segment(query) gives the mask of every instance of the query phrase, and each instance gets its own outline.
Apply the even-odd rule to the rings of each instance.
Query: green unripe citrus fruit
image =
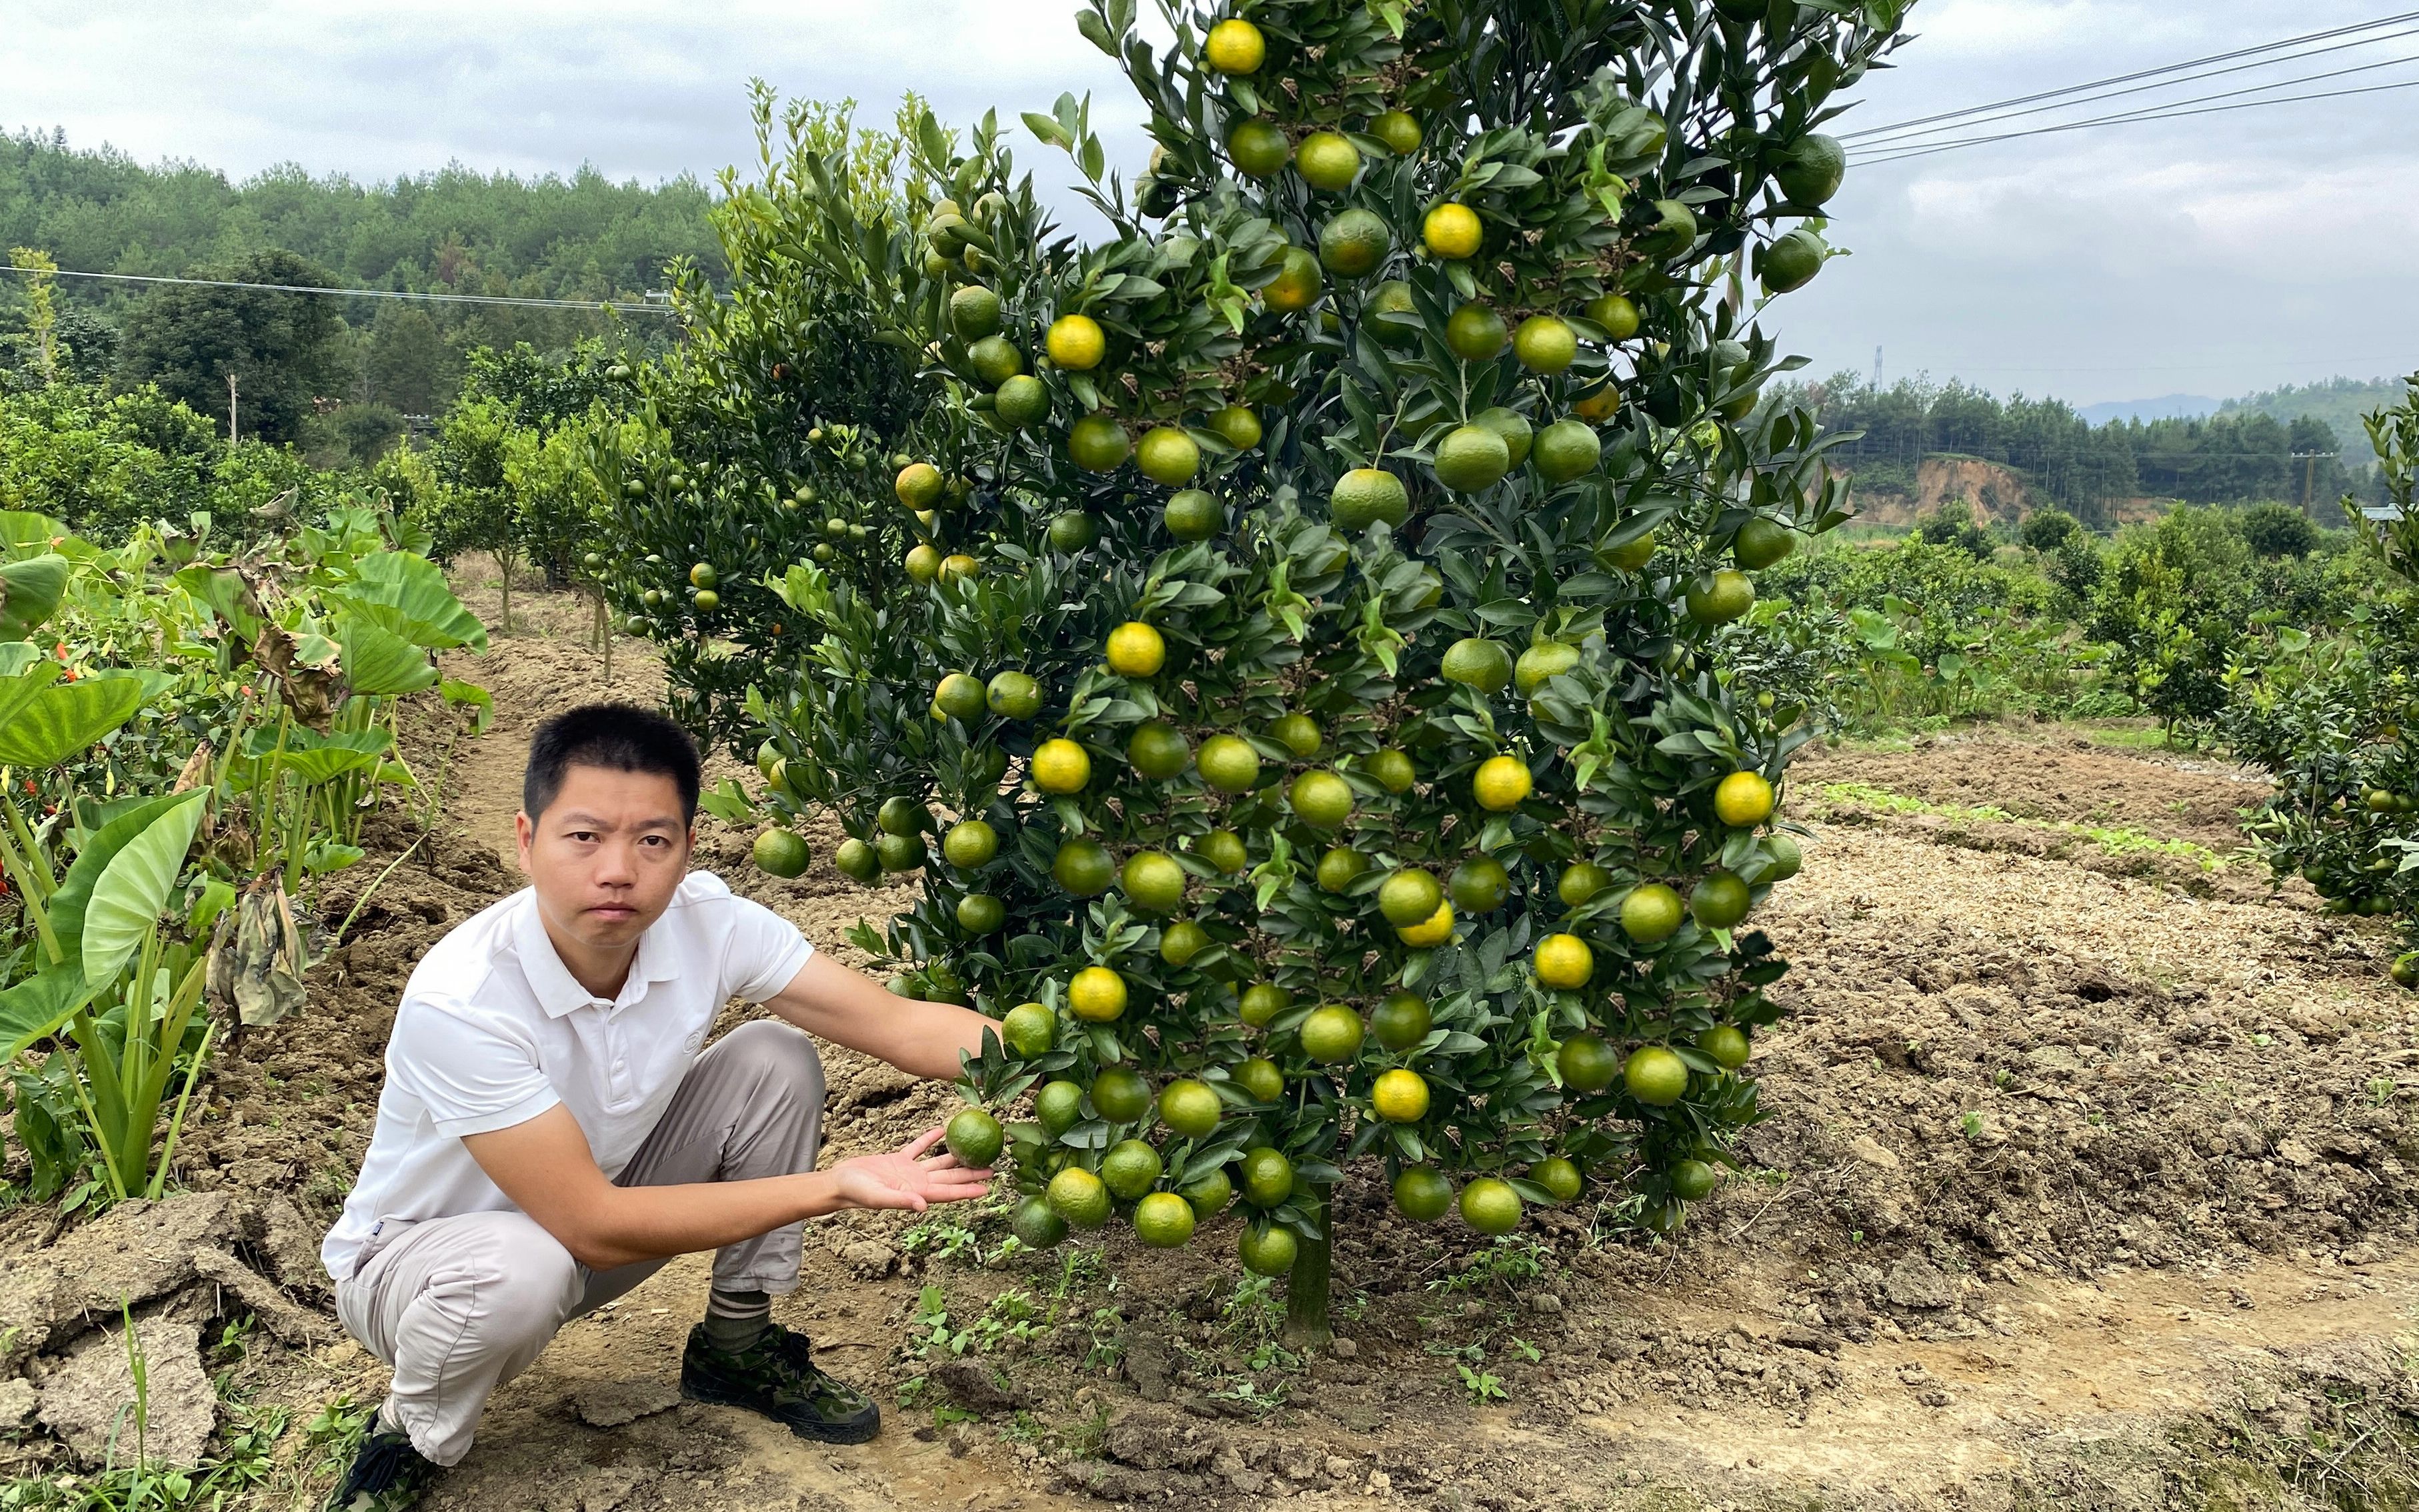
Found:
[[[1306,1017],[1297,1031],[1304,1053],[1314,1060],[1325,1064],[1336,1064],[1352,1059],[1359,1052],[1365,1034],[1365,1026],[1360,1015],[1348,1007],[1337,1003],[1318,1007]]]
[[[1750,1043],[1745,1032],[1735,1026],[1725,1024],[1712,1026],[1699,1035],[1696,1041],[1697,1046],[1726,1070],[1736,1070],[1747,1064],[1751,1053]]]
[[[1362,157],[1358,147],[1340,132],[1320,130],[1303,138],[1295,151],[1296,171],[1315,189],[1334,193],[1349,187],[1361,169]]]
[[[1331,517],[1337,528],[1355,534],[1379,519],[1392,527],[1399,527],[1409,516],[1409,495],[1402,482],[1391,472],[1372,467],[1349,470],[1338,480],[1329,499]]]
[[[1330,770],[1315,770],[1299,775],[1288,787],[1287,804],[1303,823],[1317,830],[1333,830],[1341,826],[1349,817],[1353,807],[1353,794],[1346,780]]]
[[[1051,1211],[1071,1227],[1086,1231],[1101,1229],[1113,1211],[1109,1192],[1099,1176],[1079,1166],[1069,1166],[1053,1176],[1046,1189],[1045,1199]]]
[[[986,708],[984,685],[970,675],[961,672],[952,672],[943,677],[935,687],[932,702],[935,709],[948,717],[963,721],[971,721],[980,717]]]
[[[1222,1165],[1179,1188],[1179,1194],[1191,1207],[1197,1222],[1208,1222],[1219,1215],[1227,1207],[1233,1196],[1233,1182]]]
[[[1418,868],[1407,868],[1396,871],[1381,885],[1378,895],[1379,911],[1389,923],[1398,928],[1408,928],[1427,920],[1444,900],[1442,887],[1430,872]]]
[[[1476,363],[1490,360],[1500,354],[1509,340],[1509,334],[1502,316],[1489,307],[1473,302],[1461,305],[1448,317],[1446,328],[1446,345],[1456,356],[1467,362]]]
[[[1202,489],[1185,489],[1174,495],[1163,508],[1163,520],[1170,534],[1179,540],[1188,542],[1205,540],[1214,536],[1224,525],[1224,507],[1215,497]]]
[[[1245,1268],[1256,1274],[1271,1277],[1286,1275],[1292,1268],[1298,1253],[1298,1241],[1291,1231],[1273,1223],[1245,1228],[1239,1242],[1239,1256]]]
[[[1541,314],[1525,318],[1512,338],[1515,356],[1523,367],[1549,377],[1566,371],[1577,357],[1577,334],[1567,323],[1553,316]]]
[[[1534,643],[1522,652],[1513,669],[1514,686],[1524,697],[1533,695],[1545,683],[1576,668],[1580,660],[1579,649],[1563,642],[1546,641]]]
[[[1826,256],[1822,241],[1810,232],[1801,228],[1784,234],[1764,248],[1758,270],[1764,287],[1770,293],[1788,293],[1802,287],[1818,274]]]
[[[1422,127],[1413,116],[1402,110],[1391,110],[1373,117],[1368,124],[1368,133],[1382,142],[1389,151],[1398,156],[1408,156],[1419,150],[1423,138]]]
[[[1214,1089],[1198,1079],[1179,1078],[1169,1082],[1161,1093],[1158,1105],[1161,1121],[1180,1137],[1195,1139],[1205,1137],[1215,1130],[1224,1117],[1224,1103]]]
[[[1315,873],[1316,884],[1321,890],[1332,893],[1344,893],[1368,870],[1369,860],[1363,853],[1345,847],[1333,847],[1321,856]]]
[[[811,856],[808,842],[793,831],[783,828],[772,828],[764,831],[756,838],[751,850],[751,857],[758,868],[771,875],[787,879],[801,875],[810,864]]]
[[[1718,1183],[1719,1177],[1717,1168],[1705,1162],[1693,1159],[1686,1159],[1674,1164],[1671,1170],[1669,1180],[1673,1196],[1687,1201],[1701,1200],[1711,1195]]]
[[[1182,905],[1186,876],[1179,863],[1163,851],[1145,850],[1135,852],[1125,863],[1119,873],[1120,887],[1131,905],[1140,912],[1160,915],[1171,914]]]
[[[1285,1084],[1282,1073],[1273,1062],[1264,1057],[1254,1057],[1240,1063],[1229,1072],[1232,1081],[1257,1103],[1273,1103],[1283,1095]]]
[[[1002,717],[1023,720],[1034,717],[1041,708],[1041,694],[1039,683],[1027,673],[1009,670],[994,675],[985,689],[985,703],[993,714]]]
[[[1538,473],[1549,483],[1558,486],[1594,471],[1600,462],[1602,450],[1600,438],[1593,426],[1579,419],[1565,419],[1547,427],[1537,436],[1533,457]]]
[[[1246,1152],[1241,1161],[1241,1189],[1247,1202],[1263,1210],[1280,1206],[1292,1196],[1295,1179],[1292,1165],[1282,1152],[1268,1147],[1259,1147]]]
[[[1610,874],[1603,868],[1591,861],[1582,861],[1572,864],[1564,871],[1558,882],[1557,895],[1566,907],[1577,908],[1611,884]]]
[[[1412,1049],[1424,1041],[1433,1026],[1431,1011],[1425,1000],[1409,992],[1396,992],[1386,996],[1371,1013],[1370,1028],[1381,1046],[1391,1052],[1399,1053]]]
[[[1047,1054],[1055,1045],[1056,1026],[1055,1015],[1043,1004],[1028,1002],[1012,1008],[1003,1016],[1000,1035],[1003,1044],[1020,1058],[1030,1059]]]
[[[1152,1099],[1148,1084],[1139,1072],[1122,1065],[1104,1068],[1096,1076],[1090,1088],[1090,1098],[1095,1112],[1102,1119],[1114,1124],[1139,1120],[1152,1106]]]
[[[1227,405],[1213,412],[1208,420],[1209,427],[1239,451],[1247,452],[1259,446],[1264,435],[1262,424],[1255,411],[1242,404]]]
[[[1459,913],[1483,914],[1501,906],[1508,897],[1511,880],[1503,866],[1489,856],[1475,855],[1457,865],[1448,878],[1447,892],[1455,909]]]
[[[1223,873],[1230,875],[1242,870],[1248,861],[1248,852],[1240,835],[1230,829],[1219,829],[1203,836],[1194,843],[1194,852]]]
[[[1045,1084],[1036,1094],[1035,1105],[1036,1117],[1046,1134],[1055,1139],[1082,1119],[1083,1088],[1072,1081],[1058,1079]]]
[[[949,319],[952,330],[961,340],[969,343],[995,334],[1001,328],[1001,301],[996,292],[980,285],[967,285],[953,291],[948,301]]]
[[[1141,1197],[1157,1182],[1164,1168],[1162,1157],[1152,1146],[1141,1139],[1126,1139],[1112,1147],[1103,1156],[1101,1170],[1102,1180],[1115,1196],[1130,1201]]]
[[[1707,929],[1730,929],[1742,920],[1751,907],[1751,893],[1748,883],[1733,872],[1718,870],[1708,873],[1692,890],[1689,901],[1689,911],[1701,927]]]
[[[1416,781],[1416,771],[1410,756],[1399,748],[1386,748],[1373,754],[1364,764],[1368,774],[1391,793],[1398,795],[1410,790]]]
[[[1820,133],[1810,133],[1792,147],[1773,177],[1791,204],[1811,209],[1822,206],[1837,193],[1843,180],[1847,164],[1844,147],[1838,139]]]
[[[843,841],[836,849],[833,857],[835,867],[843,874],[862,884],[869,884],[881,873],[880,860],[874,847],[861,839],[851,838]]]
[[[1179,776],[1191,763],[1192,751],[1183,735],[1164,721],[1149,720],[1137,727],[1127,745],[1127,758],[1140,775],[1154,780],[1165,780]]]
[[[1802,849],[1795,839],[1786,835],[1773,834],[1765,837],[1764,843],[1772,859],[1759,880],[1767,884],[1785,881],[1796,875],[1802,867]]]
[[[992,1114],[979,1108],[968,1107],[960,1111],[947,1122],[944,1143],[963,1165],[978,1169],[987,1167],[1000,1155],[1004,1141],[1002,1127]]]
[[[1410,284],[1401,280],[1388,280],[1374,287],[1363,306],[1363,319],[1379,340],[1389,347],[1408,345],[1416,339],[1419,329],[1416,301]]]
[[[1013,429],[1023,429],[1045,420],[1050,413],[1050,397],[1047,388],[1039,378],[1029,375],[1016,375],[1008,378],[997,386],[994,402],[994,412],[1002,422]]]
[[[1740,566],[1749,570],[1758,570],[1774,565],[1793,554],[1796,544],[1796,532],[1781,522],[1759,516],[1741,525],[1733,539],[1733,553]]]
[[[1250,178],[1266,178],[1282,170],[1292,156],[1292,147],[1282,129],[1272,122],[1262,119],[1251,119],[1239,124],[1228,136],[1227,147],[1230,159],[1239,173]]]
[[[1196,1224],[1196,1215],[1193,1207],[1184,1197],[1174,1192],[1151,1192],[1142,1196],[1135,1209],[1132,1220],[1137,1238],[1150,1247],[1167,1249],[1179,1248],[1191,1239]]]
[[[955,909],[955,917],[961,928],[974,935],[988,934],[999,929],[1006,921],[1006,904],[998,897],[986,893],[970,893],[961,899]]]
[[[1201,458],[1198,444],[1180,428],[1162,425],[1145,433],[1135,450],[1137,468],[1152,481],[1173,488],[1190,482],[1198,471]]]
[[[1458,1204],[1461,1217],[1470,1227],[1483,1234],[1501,1235],[1511,1232],[1519,1226],[1523,1209],[1520,1197],[1507,1181],[1493,1177],[1480,1177],[1466,1183],[1460,1193]]]
[[[1650,1106],[1671,1106],[1686,1093],[1689,1072],[1686,1064],[1677,1054],[1665,1047],[1650,1045],[1638,1048],[1626,1061],[1623,1072],[1625,1085],[1630,1095]]]
[[[1067,443],[1070,457],[1077,467],[1089,471],[1104,473],[1114,471],[1126,460],[1132,449],[1129,438],[1116,420],[1104,414],[1093,413],[1080,418],[1071,428]]]
[[[1619,293],[1607,293],[1590,301],[1585,310],[1588,318],[1605,330],[1610,340],[1621,341],[1636,334],[1641,325],[1639,311],[1631,301]]]
[[[1502,435],[1483,425],[1464,424],[1450,431],[1437,446],[1433,464],[1438,482],[1456,492],[1478,492],[1497,485],[1511,468],[1510,448]]]
[[[1745,615],[1753,605],[1756,596],[1752,582],[1742,572],[1723,568],[1688,589],[1684,596],[1687,616],[1698,624],[1710,626],[1730,623]]]
[[[1291,1004],[1291,993],[1285,988],[1268,983],[1256,983],[1242,992],[1239,998],[1239,1015],[1245,1024],[1253,1027],[1263,1027]]]
[[[1569,1202],[1579,1196],[1583,1185],[1581,1175],[1577,1165],[1566,1157],[1553,1156],[1533,1163],[1524,1174],[1529,1180],[1546,1189],[1557,1203]]]
[[[1679,930],[1685,915],[1681,898],[1675,890],[1662,883],[1647,883],[1634,888],[1624,898],[1619,914],[1623,930],[1631,940],[1642,944],[1656,944],[1667,939]]]
[[[1518,468],[1530,455],[1533,440],[1533,426],[1526,418],[1514,409],[1499,406],[1487,409],[1472,417],[1471,424],[1492,430],[1503,439],[1508,450],[1511,467]]]
[[[925,843],[921,835],[883,834],[877,841],[875,850],[882,870],[890,872],[905,872],[921,868],[927,857]]]
[[[1323,271],[1316,256],[1304,248],[1290,248],[1284,254],[1279,275],[1262,289],[1262,300],[1268,308],[1278,313],[1300,313],[1317,301],[1323,287]]]
[[[1223,793],[1237,794],[1248,791],[1256,784],[1259,776],[1260,759],[1256,750],[1239,735],[1214,734],[1204,741],[1195,757],[1195,764],[1208,786]]]
[[[1456,641],[1444,653],[1440,672],[1448,681],[1470,687],[1483,694],[1494,694],[1510,683],[1514,671],[1513,657],[1500,643],[1483,638],[1470,637]]]
[[[1046,1198],[1039,1196],[1028,1196],[1018,1202],[1011,1223],[1011,1231],[1025,1248],[1039,1251],[1053,1248],[1067,1238],[1068,1225],[1050,1206]]]
[[[1557,1070],[1565,1087],[1584,1094],[1598,1092],[1609,1087],[1621,1071],[1621,1057],[1604,1040],[1592,1033],[1579,1033],[1565,1040],[1557,1052]]]
[[[1316,720],[1304,714],[1291,713],[1280,717],[1269,723],[1268,733],[1285,745],[1294,757],[1306,759],[1317,754],[1323,744],[1323,735]]]
[[[1048,536],[1051,547],[1069,555],[1085,550],[1098,540],[1099,533],[1098,521],[1083,512],[1068,511],[1054,517],[1048,528]]]
[[[997,390],[1024,372],[1024,363],[1021,352],[1012,343],[998,335],[992,335],[974,342],[967,348],[968,360],[980,380]]]
[[[1393,1202],[1397,1211],[1413,1222],[1427,1223],[1441,1217],[1453,1204],[1454,1193],[1450,1180],[1432,1166],[1423,1165],[1404,1167],[1396,1176],[1392,1186]]]
[[[1170,965],[1181,967],[1212,943],[1206,930],[1193,920],[1180,920],[1169,924],[1163,930],[1159,952],[1163,960]]]
[[[1324,270],[1341,277],[1363,277],[1379,268],[1392,250],[1391,233],[1386,222],[1373,211],[1356,207],[1340,211],[1321,228],[1318,240],[1319,258]]]
[[[1076,898],[1095,897],[1106,891],[1116,874],[1115,861],[1103,845],[1090,837],[1078,837],[1061,843],[1053,861],[1052,876],[1062,890]]]

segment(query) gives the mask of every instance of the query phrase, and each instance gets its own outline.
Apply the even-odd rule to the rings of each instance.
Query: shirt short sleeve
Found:
[[[388,1077],[421,1102],[439,1134],[456,1138],[508,1128],[534,1119],[562,1102],[540,1065],[535,1044],[524,1028],[506,1017],[457,999],[430,995],[407,996],[399,1011],[388,1051]]]
[[[812,949],[794,925],[757,903],[732,895],[727,903],[732,913],[723,964],[724,995],[754,1003],[765,1002],[789,985],[812,954]]]

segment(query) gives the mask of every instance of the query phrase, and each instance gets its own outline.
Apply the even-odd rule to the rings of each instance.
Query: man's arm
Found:
[[[902,1070],[928,1078],[955,1079],[960,1073],[960,1052],[979,1053],[984,1027],[997,1028],[997,1023],[967,1008],[900,997],[867,977],[818,951],[765,1007],[788,1022],[821,1038],[876,1057]]]
[[[560,1103],[540,1116],[506,1129],[464,1137],[465,1148],[508,1197],[585,1266],[597,1270],[722,1247],[798,1221],[853,1208],[925,1209],[929,1204],[978,1197],[988,1188],[991,1172],[965,1168],[949,1153],[929,1154],[943,1134],[935,1128],[897,1151],[842,1162],[830,1169],[775,1178],[651,1187],[621,1187],[604,1176],[574,1115]]]

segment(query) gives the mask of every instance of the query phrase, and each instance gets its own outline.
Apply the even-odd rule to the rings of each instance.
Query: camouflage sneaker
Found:
[[[399,1432],[373,1432],[363,1439],[350,1470],[325,1504],[325,1512],[408,1512],[443,1470],[415,1451],[408,1436]]]
[[[789,1426],[800,1437],[836,1443],[860,1443],[873,1439],[879,1429],[879,1409],[870,1397],[819,1369],[812,1362],[809,1340],[775,1324],[743,1351],[730,1352],[712,1346],[701,1323],[691,1332],[684,1355],[680,1390],[690,1400],[747,1408]]]

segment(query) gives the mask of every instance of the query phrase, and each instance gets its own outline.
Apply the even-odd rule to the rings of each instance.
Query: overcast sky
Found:
[[[282,161],[371,178],[458,162],[482,169],[565,173],[586,161],[617,177],[701,176],[752,157],[744,86],[755,75],[792,94],[855,97],[884,116],[902,87],[921,88],[948,119],[1043,107],[1061,90],[1093,91],[1132,163],[1144,151],[1125,84],[1072,29],[1073,0],[726,0],[670,7],[617,0],[485,2],[106,0],[71,7],[0,1],[0,127],[65,128],[74,146],[114,145],[143,160],[186,157],[242,177]],[[1888,377],[1918,371],[2087,403],[2184,392],[2223,396],[2286,382],[2418,369],[2419,89],[2019,141],[1853,172],[1835,209],[1834,239],[1856,253],[1776,310],[1774,327],[1817,368],[1870,370],[1879,345]],[[1869,80],[1842,131],[1964,107],[2371,18],[2384,8],[2342,0],[1920,0],[1896,69]],[[2417,35],[2289,67],[2286,76],[2419,54]],[[2419,78],[2416,63],[2306,87],[2309,91]],[[2277,76],[2272,71],[2188,86],[2196,95]]]

